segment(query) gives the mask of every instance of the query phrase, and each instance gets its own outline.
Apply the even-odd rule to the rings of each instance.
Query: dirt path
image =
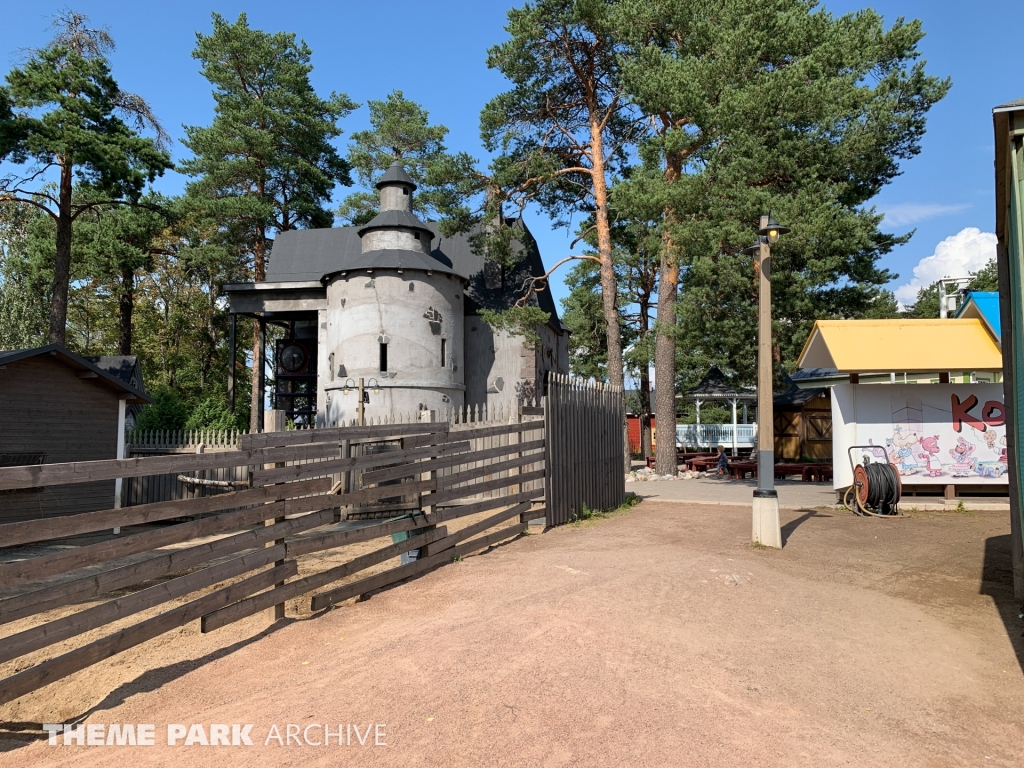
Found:
[[[27,744],[9,721],[0,765],[170,765],[463,766],[991,766],[1024,764],[1024,695],[1022,629],[1010,591],[1008,522],[1004,513],[918,515],[901,521],[862,520],[841,512],[783,512],[788,546],[781,552],[750,548],[747,510],[649,501],[618,517],[523,538],[353,604],[261,634],[261,616],[205,637],[184,631],[171,662],[154,659],[114,689],[106,684],[117,658],[62,683],[69,699],[93,699],[86,724],[155,723],[156,747],[51,747],[40,740]],[[251,723],[252,747],[165,747],[168,724]],[[263,745],[271,728],[325,723],[358,725],[367,746]],[[27,723],[51,716],[23,703],[16,716],[6,707],[1,715]],[[377,748],[365,728],[384,723]],[[315,727],[305,733],[316,742],[323,732]]]

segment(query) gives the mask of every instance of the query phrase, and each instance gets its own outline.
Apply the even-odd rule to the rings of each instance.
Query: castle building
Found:
[[[353,423],[359,411],[358,380],[364,380],[364,419],[391,418],[431,411],[438,419],[466,406],[477,408],[542,394],[547,371],[568,373],[568,333],[559,318],[549,290],[530,297],[550,318],[538,331],[539,344],[492,330],[479,315],[479,309],[507,309],[522,295],[524,281],[545,271],[536,243],[520,219],[506,220],[503,225],[518,228],[518,262],[510,268],[475,252],[469,236],[442,237],[435,224],[424,223],[413,213],[415,183],[396,161],[378,182],[380,213],[364,226],[290,231],[279,234],[272,248],[265,282],[225,285],[230,307],[233,351],[237,315],[254,317],[260,331],[262,355],[256,366],[261,392],[270,376],[272,403],[298,425],[335,426]],[[267,351],[268,328],[279,328],[273,350]]]

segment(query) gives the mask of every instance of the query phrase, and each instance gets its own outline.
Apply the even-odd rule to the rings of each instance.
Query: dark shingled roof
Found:
[[[113,356],[87,356],[83,358],[136,390],[146,391],[138,366],[138,358],[133,355],[115,355]]]
[[[395,161],[375,185],[378,190],[390,184],[402,184],[410,186],[414,190],[418,187],[409,175],[408,175],[400,161]]]
[[[390,210],[379,213],[369,222],[357,230],[360,236],[372,230],[399,228],[413,229],[425,232],[433,236],[433,232],[417,217],[408,211],[398,210]]]
[[[732,398],[737,397],[743,399],[756,397],[755,393],[750,391],[738,390],[728,385],[722,372],[717,366],[712,366],[707,372],[698,385],[685,391],[685,398]]]
[[[405,269],[429,271],[434,271],[459,276],[452,268],[451,262],[442,254],[427,254],[415,251],[402,249],[382,249],[362,253],[349,264],[343,271],[361,269]],[[322,276],[321,281],[326,283],[331,274]]]
[[[153,402],[146,393],[142,381],[131,383],[131,377],[127,380],[123,379],[120,366],[116,366],[116,372],[94,362],[105,358],[83,358],[56,342],[36,348],[6,351],[0,351],[0,365],[8,365],[25,359],[42,356],[53,359],[78,371],[97,374],[91,380],[107,388],[130,396],[129,402],[146,403]],[[135,361],[134,357],[122,358]]]
[[[466,294],[472,300],[466,303],[467,312],[477,308],[504,309],[512,306],[521,293],[523,281],[530,276],[542,276],[546,272],[537,245],[520,219],[511,219],[507,224],[520,230],[522,258],[516,268],[504,270],[497,280],[484,278],[484,254],[474,252],[468,235],[442,236],[435,223],[425,223],[424,227],[433,234],[432,262],[425,266],[405,268],[449,270],[467,280]],[[382,263],[367,264],[361,251],[361,240],[355,226],[325,229],[293,230],[278,234],[269,257],[265,282],[276,283],[321,281],[324,276],[351,269],[386,268]],[[562,328],[550,289],[534,295],[531,302],[550,315],[552,324],[557,328]],[[416,256],[415,252],[403,252],[403,256]],[[392,251],[376,251],[378,255]]]

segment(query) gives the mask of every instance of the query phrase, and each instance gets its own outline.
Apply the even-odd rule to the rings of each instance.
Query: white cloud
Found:
[[[946,215],[950,215],[961,212],[971,207],[969,204],[944,204],[909,203],[905,204],[898,204],[883,208],[883,212],[886,224],[897,227],[902,227],[930,219]]]
[[[913,279],[896,289],[895,294],[897,299],[904,304],[914,303],[919,289],[930,285],[944,277],[962,277],[977,271],[986,265],[996,254],[997,239],[995,234],[982,231],[975,227],[968,227],[956,234],[946,238],[937,245],[933,254],[922,259],[913,269]]]

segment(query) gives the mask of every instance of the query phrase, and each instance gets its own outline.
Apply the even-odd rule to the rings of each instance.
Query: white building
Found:
[[[521,259],[513,270],[475,253],[468,236],[442,237],[434,225],[421,222],[411,210],[416,184],[396,162],[379,181],[380,213],[365,226],[284,232],[275,241],[264,282],[224,286],[230,302],[233,344],[236,315],[256,317],[265,341],[269,325],[281,328],[285,337],[263,355],[268,360],[274,406],[284,410],[296,423],[335,426],[351,423],[358,415],[358,380],[365,382],[364,411],[367,419],[434,411],[439,417],[463,406],[495,405],[543,392],[547,371],[568,372],[568,338],[548,290],[530,299],[550,315],[535,347],[503,332],[496,333],[479,317],[478,310],[510,308],[523,290],[524,277],[544,275],[544,266],[533,238],[519,219],[505,222],[519,230]]]

